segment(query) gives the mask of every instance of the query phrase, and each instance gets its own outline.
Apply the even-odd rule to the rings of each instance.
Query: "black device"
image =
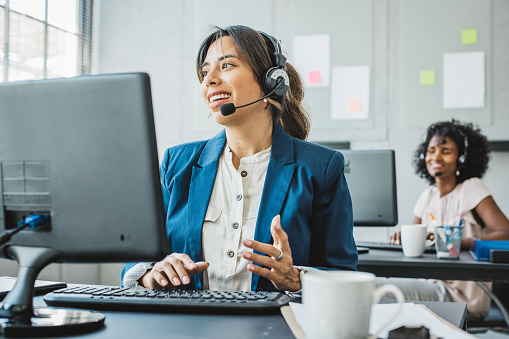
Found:
[[[285,95],[289,88],[289,77],[285,70],[286,58],[282,53],[282,50],[279,41],[269,34],[259,31],[259,32],[264,38],[264,40],[268,41],[267,46],[272,46],[273,51],[271,58],[275,67],[270,68],[266,73],[263,80],[263,88],[265,93],[268,93],[263,97],[250,103],[237,107],[232,103],[225,104],[220,107],[221,115],[226,116],[233,114],[236,110],[238,108],[246,107],[262,100],[268,97],[278,100],[282,98]]]
[[[395,158],[395,152],[392,150],[340,150],[345,159],[345,166],[344,170],[345,176],[352,199],[354,226],[395,226],[398,222]],[[370,248],[357,243],[357,249],[359,254],[368,253]]]
[[[164,290],[132,289],[120,287],[94,286],[76,286],[55,291],[44,296],[45,303],[52,306],[63,306],[77,308],[85,308],[95,310],[111,310],[157,312],[201,313],[250,314],[280,313],[280,307],[289,304],[290,297],[284,293],[278,292],[254,291],[221,291],[176,289]]]
[[[403,251],[402,246],[401,244],[394,244],[386,242],[366,241],[356,241],[356,245],[360,247],[357,248],[377,249],[384,250],[397,251],[401,252]],[[425,247],[424,252],[425,253],[436,253],[436,250],[435,245],[430,245]],[[361,253],[360,250],[359,253]]]
[[[423,326],[413,326],[415,327],[407,326],[402,326],[400,327],[390,331],[389,330],[388,339],[430,339],[430,333],[429,329]]]
[[[354,226],[395,226],[398,222],[395,158],[395,152],[392,150],[340,150],[345,159],[345,166],[344,170],[345,176],[352,199]]]
[[[56,290],[61,289],[67,287],[67,284],[64,282],[46,281],[42,280],[36,280],[34,286],[34,295],[42,295],[50,292]],[[16,278],[7,276],[0,276],[0,300],[3,300],[6,295],[11,291],[15,284],[17,280]]]
[[[489,256],[489,261],[495,263],[509,263],[509,250],[494,249],[490,249]]]
[[[264,79],[264,89],[265,93],[275,92],[271,96],[271,98],[276,99],[282,98],[285,95],[289,88],[289,79],[288,75],[285,70],[286,61],[286,57],[282,53],[281,45],[278,40],[272,36],[266,33],[259,31],[262,36],[271,43],[275,53],[272,54],[272,60],[275,66],[269,69],[266,73]],[[282,82],[279,80],[283,80]]]
[[[5,298],[0,309],[0,317],[9,318],[2,326],[5,335],[53,335],[98,328],[104,324],[104,314],[34,309],[32,303],[34,282],[40,270],[51,262],[82,263],[141,261],[157,261],[169,252],[165,228],[165,213],[161,190],[149,76],[143,73],[132,73],[6,83],[0,85],[0,231],[15,229],[18,221],[31,214],[50,216],[51,224],[42,228],[22,230],[0,249],[0,256],[18,261],[20,268],[14,289]]]

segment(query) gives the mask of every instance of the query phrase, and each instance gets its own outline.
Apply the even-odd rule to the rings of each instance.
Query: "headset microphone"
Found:
[[[279,85],[284,85],[284,80],[285,79],[282,78],[278,79],[277,86],[269,93],[263,97],[257,100],[247,104],[240,106],[237,107],[232,103],[225,104],[221,105],[220,110],[222,115],[224,116],[228,116],[232,114],[236,111],[237,108],[240,108],[248,106],[258,102],[270,96],[280,87],[282,87]]]
[[[437,177],[439,177],[444,173],[440,172],[436,172],[435,175]]]

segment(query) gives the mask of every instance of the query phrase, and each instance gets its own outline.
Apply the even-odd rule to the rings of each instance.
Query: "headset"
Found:
[[[468,153],[467,151],[468,149],[468,137],[466,136],[464,136],[464,149],[463,154],[461,154],[458,158],[458,163],[462,166],[465,164]],[[420,153],[419,156],[419,161],[424,161],[425,157],[425,155],[424,153]]]
[[[262,36],[272,44],[274,51],[272,55],[272,61],[276,66],[269,69],[266,73],[264,77],[263,84],[263,88],[266,93],[270,93],[274,91],[270,96],[270,98],[275,99],[280,99],[285,95],[289,88],[289,78],[287,73],[285,70],[285,65],[287,59],[282,53],[280,42],[270,35],[259,30],[259,32]]]
[[[464,136],[464,150],[463,154],[459,156],[458,161],[458,162],[460,165],[464,165],[466,161],[467,155],[468,144],[468,140],[467,136]]]
[[[240,106],[236,106],[232,103],[228,103],[221,105],[220,109],[222,116],[228,116],[236,112],[236,109],[251,105],[269,97],[276,100],[280,100],[285,95],[289,88],[289,78],[287,73],[285,70],[286,58],[282,53],[280,43],[273,37],[263,32],[258,32],[265,40],[269,40],[273,46],[274,52],[272,55],[272,61],[276,66],[269,69],[266,73],[263,80],[263,90],[266,95],[252,102]],[[270,46],[268,43],[267,46],[270,52]]]

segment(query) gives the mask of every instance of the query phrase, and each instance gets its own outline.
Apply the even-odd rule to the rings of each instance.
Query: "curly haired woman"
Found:
[[[414,224],[428,225],[428,229],[432,234],[434,225],[430,215],[430,210],[439,224],[448,225],[458,225],[461,219],[463,226],[461,249],[469,249],[472,238],[486,240],[509,240],[509,221],[497,205],[490,190],[480,179],[485,173],[488,167],[490,147],[486,137],[470,123],[463,123],[454,120],[432,124],[428,129],[426,139],[417,149],[414,155],[414,163],[416,167],[416,173],[429,182],[430,186],[423,191],[414,208]],[[472,281],[447,281],[400,279],[391,278],[389,279],[379,279],[378,284],[395,283],[406,292],[407,299],[441,301],[455,301],[467,303],[469,318],[482,318],[489,312],[490,300],[486,293]],[[391,242],[399,242],[400,233],[391,236]]]

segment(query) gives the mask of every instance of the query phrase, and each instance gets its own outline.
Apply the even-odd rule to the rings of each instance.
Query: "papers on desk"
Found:
[[[421,325],[430,329],[430,333],[438,337],[449,339],[476,338],[464,331],[456,327],[439,317],[423,305],[411,303],[405,303],[403,309],[398,318],[379,334],[379,338],[387,338],[389,331],[401,326],[416,325]],[[301,326],[304,321],[304,305],[296,303],[290,303],[290,306],[286,306],[281,309],[283,315],[290,328],[297,339],[304,339],[305,336]],[[370,324],[370,333],[375,332],[383,323],[387,321],[387,316],[393,314],[398,306],[398,304],[374,304],[372,310]]]

